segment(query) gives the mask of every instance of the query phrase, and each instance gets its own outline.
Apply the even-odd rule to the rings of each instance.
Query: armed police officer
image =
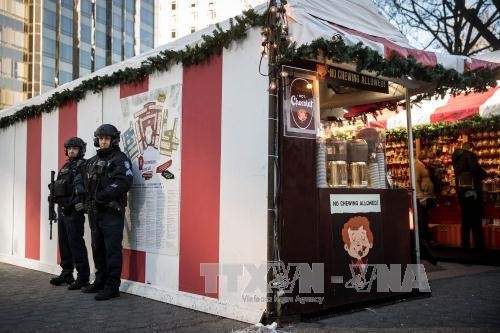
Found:
[[[81,169],[85,161],[83,158],[86,150],[86,143],[81,139],[77,137],[73,137],[64,142],[65,155],[69,158],[59,171],[56,181],[49,186],[52,195],[58,205],[58,239],[62,271],[59,276],[51,279],[50,283],[57,286],[64,284],[68,284],[68,289],[73,290],[80,289],[88,285],[90,272],[87,251],[83,237],[84,235],[84,223],[85,221],[83,203],[84,198],[82,196],[84,191],[81,173]],[[76,282],[72,274],[75,267],[77,272],[77,277]]]
[[[133,176],[130,160],[119,148],[120,132],[111,124],[102,124],[94,133],[94,146],[98,147],[97,155],[87,161],[84,177],[87,191],[87,200],[86,205],[90,223],[93,257],[96,269],[95,281],[86,288],[82,288],[82,292],[89,293],[99,293],[95,296],[95,300],[105,300],[119,296],[120,279],[122,267],[122,244],[124,224],[124,216],[127,199],[127,193],[132,184]]]

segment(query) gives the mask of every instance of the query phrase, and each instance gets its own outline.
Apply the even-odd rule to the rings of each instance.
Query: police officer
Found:
[[[91,229],[93,257],[96,269],[95,282],[81,290],[86,293],[99,293],[95,296],[95,300],[105,300],[119,296],[120,279],[122,267],[122,244],[124,224],[124,215],[128,189],[132,186],[133,176],[130,159],[119,149],[120,133],[112,124],[102,124],[94,133],[94,145],[98,148],[97,155],[88,160],[84,177],[88,194],[87,207]]]
[[[69,290],[76,290],[88,285],[90,272],[87,251],[83,237],[84,235],[84,225],[85,219],[83,205],[83,198],[78,194],[78,188],[81,194],[83,186],[80,171],[85,161],[83,158],[86,148],[86,143],[81,139],[77,137],[72,137],[64,143],[65,154],[68,158],[67,162],[61,168],[51,190],[58,205],[58,237],[62,271],[59,276],[51,279],[50,283],[57,286],[67,283]],[[77,271],[77,278],[75,282],[73,276],[73,271],[75,267]]]

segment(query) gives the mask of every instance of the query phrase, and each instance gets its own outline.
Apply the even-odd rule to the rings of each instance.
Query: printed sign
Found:
[[[321,79],[327,79],[333,85],[340,85],[365,90],[384,93],[388,94],[389,90],[388,81],[377,77],[370,76],[340,68],[334,67],[333,66],[317,65],[317,71]]]
[[[331,214],[337,214],[350,213],[354,214],[359,213],[370,213],[368,212],[381,213],[380,194],[330,194],[330,208]]]
[[[319,118],[318,84],[317,77],[315,72],[299,69],[291,67],[283,66],[283,71],[289,74],[282,79],[285,87],[283,108],[284,116],[284,132],[285,136],[315,139],[318,126]]]

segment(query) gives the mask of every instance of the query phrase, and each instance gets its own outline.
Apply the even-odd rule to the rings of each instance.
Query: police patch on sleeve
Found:
[[[127,171],[126,172],[126,176],[133,176],[133,175],[132,171],[130,167],[130,163],[128,161],[124,161],[124,165]]]

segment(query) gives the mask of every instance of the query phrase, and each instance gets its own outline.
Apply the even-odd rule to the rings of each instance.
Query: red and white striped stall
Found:
[[[71,102],[39,117],[35,117],[0,130],[0,213],[0,261],[52,273],[59,273],[57,235],[50,241],[47,202],[50,170],[57,170],[64,161],[63,142],[71,136],[79,136],[87,142],[87,158],[96,153],[92,143],[94,130],[102,123],[112,123],[122,132],[121,146],[133,160],[135,177],[129,200],[124,237],[124,258],[122,291],[206,312],[253,323],[258,322],[266,308],[266,301],[249,301],[242,297],[247,286],[253,285],[252,296],[262,300],[266,297],[266,271],[259,271],[261,279],[251,281],[253,271],[242,269],[234,285],[223,271],[211,286],[200,271],[200,264],[214,264],[218,273],[234,264],[258,267],[268,261],[268,141],[269,111],[268,78],[259,74],[261,30],[253,27],[244,41],[235,44],[202,64],[189,66],[174,65],[166,72],[154,73],[140,82],[107,87],[100,93],[89,93],[79,102]],[[432,65],[438,63],[461,71],[474,68],[484,63],[478,60],[431,53],[412,49],[401,34],[381,17],[372,4],[363,0],[290,0],[288,7],[290,34],[299,44],[341,33],[348,43],[362,42],[387,57],[395,53],[403,57],[411,54],[424,64]],[[62,86],[53,91],[0,112],[0,118],[9,115],[28,105],[40,104],[56,91],[74,88],[85,79],[140,65],[141,61],[166,49],[178,50],[202,41],[201,36],[212,32],[213,26],[119,64],[110,66]],[[90,233],[86,225],[86,242],[90,252]],[[168,171],[173,177],[162,177],[162,171]],[[220,25],[226,30],[230,25],[227,21]],[[261,68],[268,68],[264,57]],[[149,126],[153,133],[146,134]]]

